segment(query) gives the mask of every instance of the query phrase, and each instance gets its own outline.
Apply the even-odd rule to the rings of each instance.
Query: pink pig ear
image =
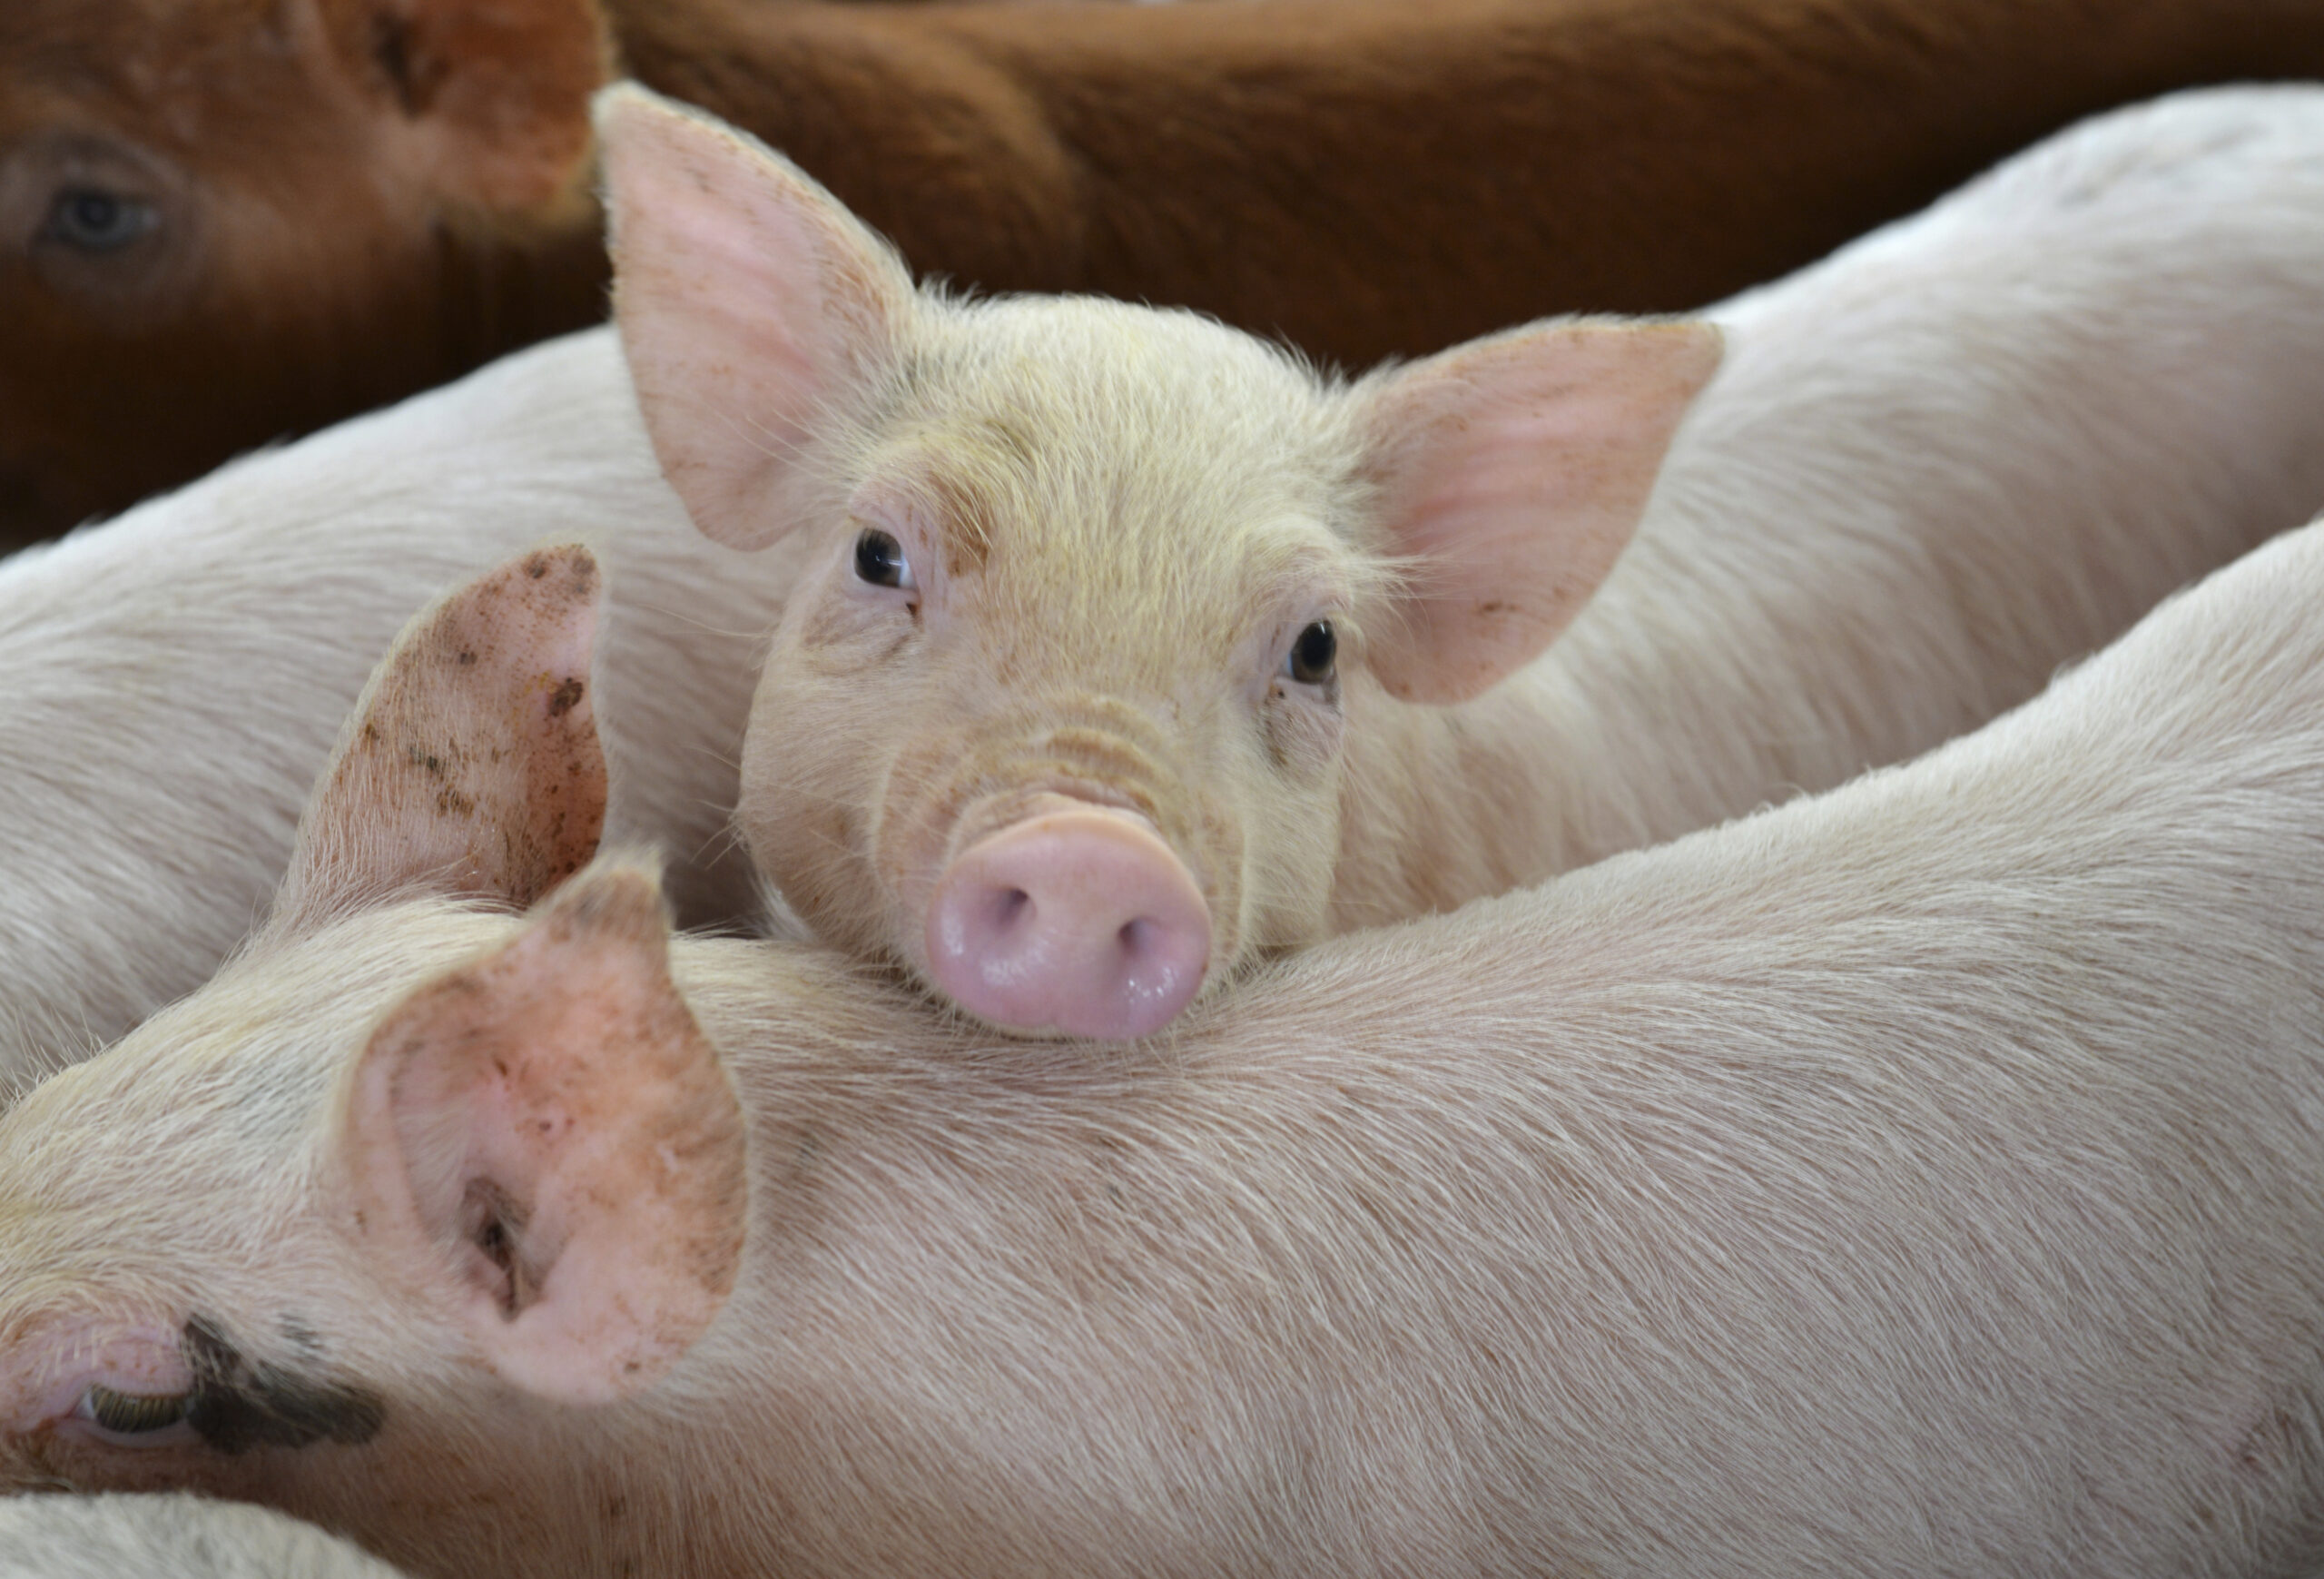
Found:
[[[568,546],[538,549],[458,589],[410,622],[371,679],[301,823],[291,864],[269,928],[295,933],[330,916],[415,887],[527,905],[586,864],[596,850],[605,814],[607,774],[591,709],[590,666],[601,578],[587,549]]]
[[[1680,417],[1717,368],[1722,345],[1716,327],[1698,322],[1630,324],[1582,321],[1531,329],[1447,352],[1395,373],[1365,391],[1366,473],[1380,488],[1384,550],[1415,561],[1398,619],[1371,639],[1368,663],[1391,694],[1411,701],[1451,705],[1475,696],[1539,655],[1589,600],[1630,538]]]
[[[501,1377],[533,1393],[572,1403],[608,1402],[652,1383],[709,1327],[733,1287],[742,1255],[748,1197],[743,1117],[722,1064],[668,975],[666,921],[655,877],[635,865],[604,862],[566,886],[498,952],[419,990],[379,1024],[350,1080],[345,1135],[357,1231],[438,1295]]]
[[[826,409],[844,403],[892,363],[898,334],[913,308],[914,288],[901,258],[822,188],[780,155],[722,123],[627,84],[603,92],[596,102],[616,279],[615,315],[645,424],[665,474],[702,531],[735,548],[764,548],[799,522],[806,509],[796,461]]]

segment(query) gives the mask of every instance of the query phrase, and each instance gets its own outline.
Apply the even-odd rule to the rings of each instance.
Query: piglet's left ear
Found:
[[[606,768],[592,711],[590,673],[602,579],[586,548],[543,548],[460,587],[411,621],[374,675],[302,819],[291,864],[269,927],[292,933],[335,915],[415,890],[528,905],[590,860],[598,843],[607,796]]]
[[[413,1276],[469,1335],[498,1374],[526,1390],[569,1403],[602,1403],[638,1390],[666,1371],[712,1323],[737,1278],[747,1216],[744,1121],[723,1064],[690,1013],[667,972],[667,923],[655,878],[635,866],[603,861],[567,884],[499,952],[419,990],[379,1025],[350,1077],[344,1136],[356,1230]]]
[[[1463,702],[1539,655],[1578,613],[1613,566],[1639,522],[1678,421],[1719,363],[1720,335],[1709,323],[1581,321],[1531,328],[1455,349],[1359,389],[1365,444],[1364,472],[1380,490],[1378,548],[1409,560],[1412,578],[1396,615],[1370,638],[1368,664],[1391,694],[1418,703]]]

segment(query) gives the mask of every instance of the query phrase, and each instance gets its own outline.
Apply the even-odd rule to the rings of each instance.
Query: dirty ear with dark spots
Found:
[[[611,74],[611,33],[596,0],[319,0],[333,47],[394,129],[388,145],[410,150],[436,190],[456,202],[494,216],[528,212],[562,201],[586,202],[590,96]]]
[[[349,1079],[343,1133],[350,1220],[376,1253],[466,1332],[496,1372],[518,1387],[567,1403],[606,1402],[642,1388],[667,1370],[707,1328],[734,1285],[744,1239],[748,1194],[744,1121],[724,1068],[669,976],[667,920],[655,875],[632,863],[607,859],[560,889],[498,952],[418,990],[381,1021]]]
[[[587,549],[566,546],[540,548],[458,589],[409,624],[373,676],[305,815],[271,927],[294,930],[327,916],[415,889],[529,905],[589,861],[601,836],[608,783],[592,705],[591,657],[603,582]]]

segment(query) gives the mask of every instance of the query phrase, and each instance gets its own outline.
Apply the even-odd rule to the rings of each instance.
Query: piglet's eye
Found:
[[[854,566],[858,577],[868,584],[907,590],[916,589],[916,580],[900,543],[892,535],[876,528],[866,528],[860,532],[854,545]]]
[[[184,1422],[189,1396],[182,1394],[143,1395],[121,1391],[93,1382],[85,1391],[75,1412],[103,1431],[117,1436],[142,1436],[165,1431]]]
[[[1336,637],[1329,621],[1316,621],[1305,627],[1293,644],[1286,660],[1285,672],[1294,681],[1306,685],[1321,685],[1331,679],[1335,672]]]

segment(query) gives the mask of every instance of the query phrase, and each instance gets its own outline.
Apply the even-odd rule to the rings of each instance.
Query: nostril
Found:
[[[993,898],[990,921],[998,931],[1004,932],[1014,930],[1021,923],[1030,919],[1028,913],[1033,907],[1033,897],[1022,888],[1010,887],[999,891]]]

